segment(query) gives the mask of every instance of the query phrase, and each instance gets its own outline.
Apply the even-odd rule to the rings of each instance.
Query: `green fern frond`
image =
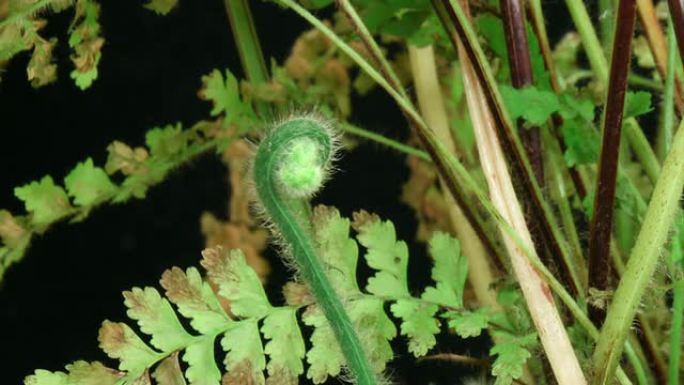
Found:
[[[175,267],[165,272],[160,281],[164,294],[151,287],[132,289],[123,293],[128,316],[150,340],[145,342],[127,323],[104,321],[99,333],[100,347],[109,357],[120,361],[116,369],[106,367],[100,363],[79,361],[66,366],[66,371],[51,372],[39,369],[25,379],[25,385],[134,385],[150,383],[150,374],[160,385],[277,384],[297,384],[299,376],[304,373],[303,358],[310,364],[306,376],[317,384],[344,373],[345,360],[327,320],[315,303],[298,301],[297,305],[274,306],[269,300],[257,275],[247,264],[241,250],[224,251],[218,248],[204,250],[201,264],[206,271],[207,280],[193,267],[184,270]],[[462,308],[463,285],[468,266],[459,250],[458,241],[443,233],[436,233],[428,243],[435,262],[432,275],[436,285],[427,288],[421,298],[411,296],[406,283],[408,254],[405,243],[397,240],[392,223],[363,212],[355,214],[354,228],[358,230],[357,240],[366,248],[365,259],[377,272],[365,286],[368,292],[363,292],[356,278],[359,249],[357,241],[350,237],[351,221],[332,208],[320,206],[314,210],[315,238],[329,277],[344,300],[352,322],[360,332],[376,371],[382,371],[394,355],[389,342],[398,334],[394,323],[384,310],[384,303],[391,303],[392,314],[401,319],[401,332],[409,338],[409,349],[417,356],[425,355],[435,344],[434,335],[438,333],[441,317],[463,337],[478,335],[488,325],[492,316],[488,310],[468,311]],[[492,373],[500,376],[496,383],[506,384],[518,377],[529,354],[527,347],[535,341],[535,335],[510,335],[490,353],[497,356]],[[314,328],[311,338],[311,346],[307,352],[297,316],[298,310],[303,308],[302,322]],[[218,340],[225,354],[221,366],[214,358],[214,346]],[[177,313],[189,320],[192,331],[186,330]],[[230,313],[223,309],[219,297],[229,301]],[[179,359],[188,365],[183,374]],[[311,298],[300,293],[300,298]]]
[[[201,121],[186,130],[179,124],[152,128],[145,135],[146,147],[132,147],[119,141],[114,141],[107,147],[108,157],[104,167],[96,166],[90,157],[75,166],[64,179],[64,186],[60,186],[53,177],[48,176],[15,188],[15,194],[24,204],[27,214],[15,215],[0,209],[0,282],[7,268],[22,258],[34,236],[45,232],[57,222],[67,219],[78,221],[86,219],[92,210],[102,205],[126,202],[132,198],[144,199],[148,189],[160,183],[175,169],[208,151],[222,152],[230,142],[253,129],[257,121],[250,104],[241,99],[234,76],[226,71],[226,81],[217,69],[205,78],[205,86],[201,93],[216,106],[222,106],[211,115],[218,116],[218,121]],[[2,29],[0,29],[0,52],[2,52]],[[231,124],[239,124],[238,130]]]

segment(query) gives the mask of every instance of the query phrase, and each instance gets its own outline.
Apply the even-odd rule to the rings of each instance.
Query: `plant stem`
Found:
[[[658,20],[652,0],[636,0],[639,17],[642,26],[655,62],[658,72],[662,78],[666,78],[668,73],[668,55],[669,49],[666,42],[665,35],[662,29],[660,21]],[[684,112],[684,100],[682,97],[682,91],[681,84],[677,78],[675,87],[677,92],[672,94],[680,112]]]
[[[465,209],[464,213],[482,241],[490,255],[495,255],[500,259],[504,258],[493,233],[486,231],[487,226],[474,204],[467,204],[474,199],[460,187],[464,177],[471,181],[470,173],[459,163],[460,168],[454,169],[449,161],[452,156],[436,137],[434,133],[423,120],[410,99],[394,87],[388,79],[386,74],[379,72],[360,55],[323,23],[308,11],[292,0],[277,0],[283,5],[295,11],[329,38],[363,70],[385,90],[397,103],[404,113],[411,126],[434,162],[438,172],[442,175],[451,194],[459,205]]]
[[[681,0],[668,0],[669,12],[672,19],[672,24],[673,24],[679,49],[680,57],[684,58],[684,5]]]
[[[544,60],[545,67],[549,73],[551,86],[556,93],[560,93],[560,86],[558,83],[558,77],[553,60],[553,52],[550,45],[545,25],[543,13],[541,5],[541,0],[531,0],[527,1],[529,19],[531,20],[532,27],[539,43],[541,52]]]
[[[614,203],[618,166],[618,160],[622,121],[631,53],[631,44],[636,14],[636,3],[632,0],[621,0],[619,4],[610,73],[604,118],[603,134],[592,221],[590,230],[589,251],[588,259],[589,263],[589,287],[604,291],[608,290],[610,273],[609,245],[613,223]],[[597,325],[601,324],[605,315],[605,310],[592,306],[590,313],[592,319]]]
[[[629,84],[638,87],[646,88],[652,91],[661,92],[664,90],[662,83],[640,75],[633,73],[631,73],[628,80]]]
[[[571,261],[567,244],[559,229],[557,222],[543,196],[524,150],[509,118],[484,52],[479,44],[477,36],[471,26],[462,8],[455,0],[443,1],[433,0],[433,4],[455,48],[459,38],[463,42],[465,50],[481,85],[489,108],[496,124],[497,133],[516,176],[521,178],[526,200],[534,208],[535,216],[539,222],[547,245],[553,255],[560,256],[559,260],[564,261],[563,269],[569,272],[570,280],[566,282],[577,295],[581,296],[585,294],[579,291],[580,281],[569,261]]]
[[[300,272],[329,322],[356,382],[361,385],[376,385],[376,377],[352,323],[342,303],[326,275],[325,270],[318,255],[305,220],[308,206],[298,194],[291,191],[297,186],[283,187],[283,181],[278,177],[284,168],[297,167],[300,173],[306,167],[327,168],[333,152],[333,144],[329,132],[318,122],[311,119],[299,118],[287,121],[271,131],[259,145],[254,162],[253,176],[257,193],[265,212],[286,243]],[[319,165],[303,165],[285,162],[295,143],[305,143],[313,143],[318,154]]]
[[[593,358],[596,376],[593,384],[607,384],[611,379],[621,355],[624,341],[646,286],[656,267],[661,247],[665,244],[671,226],[678,211],[679,200],[684,184],[684,130],[681,123],[673,142],[672,149],[665,160],[660,177],[657,182],[640,231],[628,262],[625,273],[613,297]]]
[[[565,0],[567,6],[579,34],[590,65],[595,75],[601,84],[606,84],[608,80],[608,66],[604,52],[601,48],[601,44],[598,39],[589,16],[582,0]]]
[[[613,44],[613,40],[615,28],[614,27],[615,14],[614,10],[615,0],[599,0],[598,3],[599,13],[599,21],[602,44],[606,52],[607,57],[612,53],[606,50],[612,49]]]
[[[409,98],[392,66],[386,59],[380,48],[375,41],[367,28],[354,8],[348,0],[335,0],[338,7],[349,20],[356,30],[361,40],[368,50],[373,58],[379,66],[381,72],[385,78],[402,97]]]
[[[659,157],[662,161],[666,156],[672,139],[675,120],[673,101],[674,86],[675,80],[676,50],[676,43],[673,24],[671,18],[668,23],[668,40],[667,63],[667,73],[663,98],[661,124],[661,129],[658,136],[659,146]]]
[[[493,204],[502,214],[504,218],[520,236],[533,258],[537,259],[530,234],[526,224],[522,210],[518,202],[502,151],[497,139],[494,120],[483,92],[463,46],[459,41],[458,49],[463,71],[465,91],[481,162]],[[524,297],[556,379],[560,385],[571,384],[578,385],[587,383],[584,376],[560,317],[549,288],[532,266],[528,259],[510,236],[504,233],[504,242],[508,249],[514,273],[523,293]]]
[[[511,82],[514,88],[522,88],[533,84],[533,75],[529,53],[529,48],[526,25],[524,18],[523,4],[518,0],[501,0],[500,5],[511,74]],[[544,177],[543,170],[543,162],[541,152],[541,145],[538,127],[534,127],[519,129],[519,133],[525,148],[538,183],[543,186]]]
[[[382,135],[376,133],[353,125],[345,122],[339,122],[338,124],[343,131],[356,136],[368,139],[411,156],[415,156],[430,163],[432,160],[427,152],[426,152],[398,141],[393,140]]]
[[[590,64],[596,76],[598,81],[605,85],[608,80],[608,67],[599,42],[584,4],[581,0],[565,0],[569,9],[575,25],[579,32],[586,53],[589,58]],[[658,175],[653,173],[654,169],[653,164],[657,159],[637,122],[635,118],[630,118],[626,120],[626,125],[631,125],[634,127],[628,127],[626,131],[629,144],[637,154],[640,161],[648,173],[649,177],[654,176],[653,184]]]
[[[585,263],[582,249],[569,200],[567,195],[563,170],[564,162],[559,144],[548,130],[543,130],[542,135],[543,141],[546,148],[547,160],[546,164],[550,171],[549,174],[551,179],[549,185],[557,203],[561,221],[573,252],[575,266],[582,283],[582,289],[586,291],[587,287],[587,268]]]
[[[682,326],[684,318],[684,279],[678,278],[673,287],[673,296],[672,315],[670,339],[670,351],[668,373],[668,385],[679,385],[681,348]],[[677,270],[681,272],[681,268]]]
[[[227,12],[235,43],[237,47],[241,61],[242,67],[248,81],[254,84],[259,84],[266,83],[269,78],[263,55],[251,12],[249,7],[248,0],[224,0],[224,4]],[[260,102],[256,104],[257,110],[262,118],[269,117],[270,111],[270,106],[264,102]]]
[[[444,143],[450,153],[455,154],[455,148],[449,127],[447,114],[437,74],[433,47],[429,45],[421,48],[409,45],[408,50],[417,98],[419,108],[427,123],[434,131],[439,140]],[[461,244],[463,253],[468,259],[468,277],[479,303],[495,310],[500,307],[496,299],[496,293],[491,288],[495,281],[495,275],[490,262],[490,257],[469,223],[464,217],[462,210],[450,195],[446,194],[449,214],[452,226]],[[441,177],[440,182],[443,189],[447,190],[444,181]]]

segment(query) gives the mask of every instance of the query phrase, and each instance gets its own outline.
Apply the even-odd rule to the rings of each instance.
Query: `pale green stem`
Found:
[[[227,12],[234,40],[238,50],[243,70],[249,82],[255,85],[262,84],[268,82],[269,78],[262,51],[249,5],[248,0],[224,0],[225,7]],[[260,101],[254,104],[261,118],[266,118],[270,117],[271,111],[271,107],[267,102]]]
[[[600,83],[605,86],[608,82],[608,64],[600,42],[595,32],[593,25],[582,0],[565,0],[566,4],[580,36],[591,67]]]
[[[684,316],[684,280],[680,277],[675,283],[673,289],[672,320],[670,338],[670,351],[668,371],[668,385],[679,385],[681,348],[682,327]],[[681,272],[680,265],[677,265],[677,271]],[[677,236],[677,232],[672,236]]]
[[[601,35],[603,46],[606,51],[606,56],[610,56],[613,43],[615,13],[615,7],[614,0],[598,0],[599,8],[599,21],[601,29]]]
[[[662,92],[664,88],[662,83],[658,81],[650,79],[634,73],[630,73],[628,80],[629,84],[635,86],[640,87],[647,88],[653,91]]]
[[[670,228],[678,211],[679,200],[684,186],[684,129],[680,127],[674,140],[672,149],[666,159],[660,177],[657,182],[639,234],[622,278],[610,305],[593,358],[595,372],[594,385],[602,385],[610,383],[622,353],[624,342],[645,289],[656,268],[661,249],[666,242]]]
[[[659,136],[660,142],[660,159],[665,159],[671,143],[675,121],[674,106],[675,74],[677,51],[678,53],[676,38],[674,32],[674,27],[670,18],[669,20],[667,34],[668,43],[667,60],[667,73],[663,98],[662,112],[661,131]]]
[[[391,65],[387,60],[381,49],[378,45],[354,8],[348,0],[336,0],[339,8],[348,16],[364,44],[369,49],[372,56],[378,63],[380,66],[380,72],[387,78],[390,83],[401,96],[408,99],[408,95],[402,86],[398,76]]]
[[[623,125],[623,131],[632,149],[639,159],[647,176],[655,184],[660,174],[660,165],[651,146],[643,132],[634,118],[627,119]]]
[[[549,176],[553,179],[549,183],[553,193],[556,197],[555,201],[558,206],[561,222],[569,241],[575,261],[574,262],[581,284],[582,290],[586,292],[587,286],[587,268],[584,260],[583,253],[577,230],[566,190],[565,177],[563,170],[564,163],[558,143],[547,128],[542,130],[545,149],[547,149],[547,162],[546,167],[550,168]]]
[[[393,140],[382,135],[364,129],[345,122],[340,122],[339,125],[342,130],[350,134],[365,138],[383,145],[403,153],[414,156],[426,161],[431,162],[432,160],[427,152],[421,150],[398,141]]]

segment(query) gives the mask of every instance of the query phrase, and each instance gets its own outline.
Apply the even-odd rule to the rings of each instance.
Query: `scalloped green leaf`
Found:
[[[266,295],[260,279],[256,273],[246,262],[244,254],[241,250],[236,249],[226,252],[217,252],[213,250],[208,250],[203,253],[202,265],[204,266],[213,282],[218,285],[218,293],[223,297],[229,300],[231,304],[231,312],[238,316],[249,318],[260,318],[266,315],[271,309],[271,305]]]
[[[158,349],[164,352],[171,352],[188,343],[193,337],[185,331],[168,301],[162,297],[156,289],[150,287],[142,288],[134,288],[130,291],[124,292],[125,304],[128,309],[127,314],[130,318],[137,321],[141,331],[144,333],[152,336],[151,344]]]
[[[32,214],[31,221],[33,224],[40,227],[48,225],[66,215],[69,214],[72,208],[66,193],[61,187],[55,185],[51,176],[45,176],[39,181],[35,181],[23,186],[14,189],[15,196],[24,202],[25,207],[28,212]]]
[[[116,186],[112,183],[107,174],[102,168],[95,167],[91,158],[87,158],[84,162],[79,163],[64,179],[65,186],[69,195],[74,198],[74,204],[81,206],[89,206],[108,198],[117,191]]]

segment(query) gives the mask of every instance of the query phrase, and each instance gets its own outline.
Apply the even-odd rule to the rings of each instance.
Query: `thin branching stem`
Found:
[[[619,4],[608,88],[605,111],[603,122],[603,134],[592,221],[590,230],[589,251],[589,287],[604,291],[609,289],[610,266],[609,245],[613,223],[614,205],[618,168],[618,160],[623,113],[631,53],[631,44],[636,14],[636,4],[629,0],[622,0]],[[597,307],[592,307],[591,315],[594,322],[600,325],[605,317],[605,310]]]

